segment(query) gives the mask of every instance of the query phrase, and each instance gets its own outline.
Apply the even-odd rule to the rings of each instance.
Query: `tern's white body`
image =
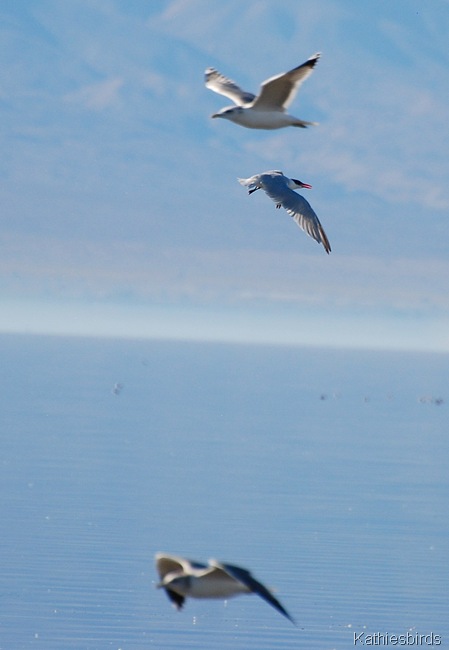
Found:
[[[260,596],[291,621],[295,622],[282,605],[271,593],[268,589],[254,578],[249,571],[240,567],[211,560],[206,564],[188,560],[181,557],[161,553],[157,553],[155,557],[157,570],[161,580],[158,586],[164,588],[169,598],[177,609],[181,609],[186,597],[201,599],[226,599],[241,594],[255,593]]]
[[[277,208],[283,207],[292,217],[299,227],[318,242],[322,244],[327,253],[331,252],[331,248],[327,237],[316,214],[306,199],[293,190],[303,188],[311,188],[311,186],[296,179],[291,179],[285,176],[281,171],[274,170],[258,174],[246,179],[238,179],[240,183],[248,188],[250,194],[259,189],[263,189],[268,196],[275,202]]]
[[[311,73],[321,54],[317,53],[311,57],[304,63],[289,71],[270,78],[263,82],[258,96],[243,90],[233,81],[212,68],[208,68],[205,73],[206,87],[233,100],[236,106],[225,107],[211,116],[227,119],[246,128],[273,130],[290,126],[295,126],[304,128],[317,123],[305,121],[288,114],[286,109],[293,99],[300,85]]]

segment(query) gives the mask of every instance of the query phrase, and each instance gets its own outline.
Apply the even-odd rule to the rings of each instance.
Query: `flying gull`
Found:
[[[237,105],[223,108],[212,116],[212,118],[224,118],[248,128],[259,129],[277,129],[289,126],[293,126],[305,128],[310,125],[316,125],[316,122],[307,122],[290,115],[286,111],[302,82],[310,75],[321,54],[317,52],[301,65],[287,72],[272,77],[264,81],[261,85],[260,92],[257,96],[243,90],[233,81],[223,75],[213,68],[207,68],[205,72],[205,83],[206,87],[231,99]]]
[[[161,580],[157,587],[164,588],[169,598],[178,611],[182,608],[186,597],[205,599],[227,599],[236,595],[253,593],[257,594],[293,623],[296,624],[294,620],[280,603],[267,588],[255,579],[250,572],[243,568],[211,560],[206,564],[163,553],[157,553],[155,557],[157,570]]]
[[[311,185],[302,182],[296,179],[291,179],[287,177],[280,171],[268,171],[263,173],[255,175],[247,179],[237,179],[241,184],[249,188],[249,195],[259,189],[263,189],[268,196],[276,203],[276,208],[283,207],[292,217],[299,227],[318,242],[322,244],[327,254],[332,250],[326,235],[316,214],[306,199],[293,190],[304,188],[310,189]]]

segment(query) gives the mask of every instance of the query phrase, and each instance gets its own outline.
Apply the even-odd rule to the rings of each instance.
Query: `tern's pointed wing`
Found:
[[[322,243],[327,253],[331,251],[330,245],[326,235],[316,214],[306,199],[288,187],[286,178],[275,174],[267,175],[261,175],[262,186],[267,195],[278,205],[281,205],[292,217],[299,227],[319,243]]]
[[[266,587],[255,579],[249,571],[237,566],[214,561],[214,565],[216,568],[220,568],[227,573],[233,578],[241,582],[249,589],[261,597],[283,615],[296,625],[295,621],[281,604]]]
[[[327,253],[331,252],[331,247],[324,230],[316,214],[306,199],[292,190],[289,190],[294,198],[289,195],[282,203],[282,205],[294,220],[300,228],[306,232],[310,236],[323,245]]]
[[[244,91],[233,81],[223,75],[213,68],[207,68],[205,72],[205,83],[206,87],[217,93],[225,96],[229,98],[237,105],[243,105],[252,102],[256,98],[254,94]]]
[[[309,58],[306,62],[295,68],[285,73],[280,74],[270,78],[262,83],[260,93],[254,101],[251,107],[257,110],[283,110],[290,104],[302,82],[310,75],[320,56],[320,52]]]

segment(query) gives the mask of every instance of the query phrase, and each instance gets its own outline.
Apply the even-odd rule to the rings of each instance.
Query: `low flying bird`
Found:
[[[157,571],[160,577],[160,582],[157,587],[165,589],[168,597],[179,611],[182,607],[187,597],[202,599],[226,599],[241,594],[255,593],[265,600],[283,615],[296,625],[294,620],[280,603],[266,587],[255,579],[250,572],[243,568],[209,559],[208,564],[189,560],[181,557],[158,552],[155,557]]]
[[[304,63],[288,72],[279,74],[268,79],[261,84],[259,95],[244,91],[233,81],[223,75],[213,68],[207,68],[205,72],[205,84],[207,88],[231,99],[237,106],[226,107],[211,116],[213,118],[224,118],[248,128],[259,129],[277,129],[289,126],[293,126],[305,128],[310,125],[316,125],[316,122],[310,122],[299,119],[287,113],[286,109],[293,100],[300,85],[311,73],[321,54],[317,52]]]
[[[237,179],[241,184],[249,188],[247,193],[251,194],[259,189],[263,189],[268,196],[276,203],[276,208],[283,207],[294,220],[300,228],[324,247],[326,253],[330,253],[331,247],[327,237],[316,214],[306,199],[293,190],[303,188],[311,189],[311,185],[302,182],[296,179],[291,179],[285,176],[281,171],[274,170],[258,174],[246,179]]]

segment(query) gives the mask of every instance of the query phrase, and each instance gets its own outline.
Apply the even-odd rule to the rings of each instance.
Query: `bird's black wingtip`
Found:
[[[296,621],[280,603],[275,598],[275,602],[270,603],[286,618],[294,625],[298,628],[298,625]]]
[[[321,52],[318,52],[308,58],[304,65],[309,67],[312,69],[315,67],[319,60],[321,56]]]
[[[165,588],[165,589],[167,596],[177,611],[180,611],[183,607],[185,601],[185,597],[167,588]]]

